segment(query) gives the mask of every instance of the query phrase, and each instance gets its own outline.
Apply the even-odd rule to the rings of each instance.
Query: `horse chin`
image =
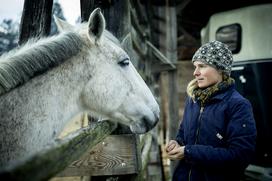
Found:
[[[134,124],[129,126],[132,133],[139,134],[143,134],[149,131],[144,127],[139,124]]]
[[[136,122],[130,125],[130,129],[133,133],[138,134],[143,134],[149,131],[155,127],[157,122],[157,121],[153,123],[149,120],[145,118],[144,118],[140,121],[142,122]]]

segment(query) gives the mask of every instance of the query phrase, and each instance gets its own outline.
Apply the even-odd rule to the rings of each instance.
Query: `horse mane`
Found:
[[[84,40],[78,34],[74,32],[67,32],[61,34],[50,37],[47,37],[40,40],[35,39],[31,39],[24,45],[4,54],[0,58],[0,96],[5,93],[16,87],[25,83],[30,79],[45,72],[50,69],[59,65],[71,57],[79,53],[84,44]],[[112,42],[121,47],[120,41],[113,35],[109,31],[105,30],[103,34],[106,39]]]
[[[45,72],[47,70],[57,66],[66,60],[75,55],[80,51],[84,43],[81,37],[77,34],[73,32],[67,32],[59,35],[43,39],[37,42],[37,39],[33,39],[29,41],[24,45],[20,48],[11,51],[5,54],[1,57],[0,64],[0,95],[1,95],[18,86],[19,85],[23,84],[35,76]]]

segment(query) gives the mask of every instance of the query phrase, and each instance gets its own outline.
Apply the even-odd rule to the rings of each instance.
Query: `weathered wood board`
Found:
[[[141,166],[139,152],[140,152],[137,146],[139,141],[136,135],[132,134],[124,134],[122,135],[112,135],[108,136],[105,140],[100,143],[86,153],[79,159],[75,161],[62,172],[57,176],[88,176],[93,175],[91,176],[106,175],[120,175],[138,173]]]

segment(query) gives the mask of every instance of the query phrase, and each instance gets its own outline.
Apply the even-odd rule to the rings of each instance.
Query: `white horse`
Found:
[[[159,115],[159,107],[154,98],[151,92],[132,64],[127,54],[121,49],[120,44],[117,39],[105,30],[105,21],[100,9],[96,9],[91,14],[88,22],[76,27],[56,18],[57,25],[61,33],[53,37],[43,39],[29,42],[17,50],[14,50],[0,57],[0,167],[6,166],[15,160],[29,156],[42,150],[45,145],[54,142],[69,120],[80,113],[85,112],[130,126],[131,131],[135,133],[145,133],[154,127],[158,121]]]

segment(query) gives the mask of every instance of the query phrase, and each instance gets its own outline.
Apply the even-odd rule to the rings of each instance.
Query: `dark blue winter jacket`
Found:
[[[184,159],[179,162],[173,176],[173,181],[239,181],[240,176],[253,157],[255,148],[256,131],[255,122],[253,116],[251,104],[236,91],[232,85],[231,87],[220,93],[214,96],[208,104],[203,108],[201,108],[199,103],[194,101],[189,97],[186,102],[183,120],[176,139],[180,145],[185,145]]]

